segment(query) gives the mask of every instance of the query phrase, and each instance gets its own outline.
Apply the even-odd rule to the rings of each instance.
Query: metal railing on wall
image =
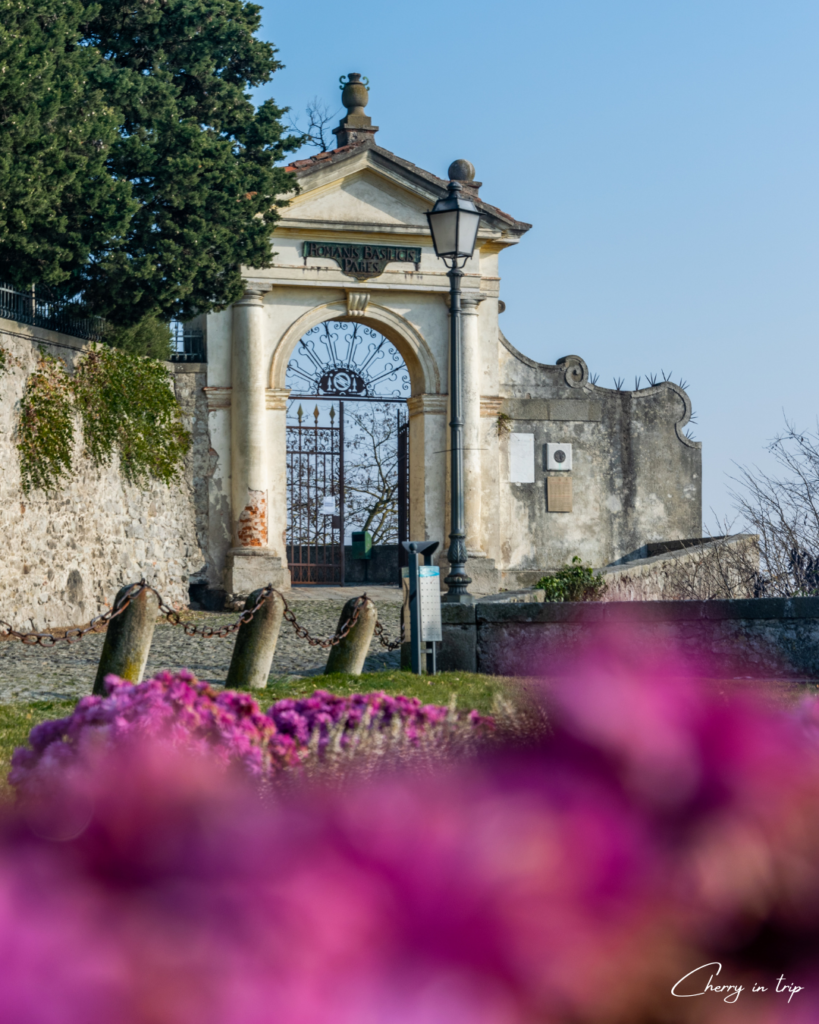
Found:
[[[101,341],[108,328],[103,318],[82,315],[76,300],[57,297],[46,286],[36,285],[22,291],[0,281],[0,317],[59,332],[86,340]]]
[[[73,336],[84,340],[104,341],[109,328],[107,321],[100,317],[83,315],[77,297],[68,298],[58,297],[46,286],[34,285],[26,289],[19,289],[0,281],[0,317]],[[206,362],[205,334],[203,330],[175,321],[170,323],[171,337],[171,362]]]
[[[172,349],[171,362],[206,362],[206,354],[205,335],[203,330],[191,327],[178,321],[170,323],[172,339]]]

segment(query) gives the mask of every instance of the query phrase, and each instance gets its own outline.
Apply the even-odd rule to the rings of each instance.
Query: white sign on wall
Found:
[[[535,482],[534,434],[526,433],[510,433],[509,441],[510,483],[531,483]]]

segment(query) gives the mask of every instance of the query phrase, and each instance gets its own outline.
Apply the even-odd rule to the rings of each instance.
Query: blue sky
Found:
[[[732,512],[727,480],[735,462],[772,468],[764,445],[782,426],[785,413],[802,428],[816,428],[819,238],[819,60],[819,4],[814,0],[513,0],[459,4],[313,1],[310,5],[264,3],[263,37],[276,43],[285,66],[259,97],[273,96],[300,116],[313,95],[339,107],[338,75],[357,70],[370,78],[370,114],[380,129],[378,143],[441,176],[453,158],[472,160],[486,200],[534,226],[518,247],[502,256],[503,331],[524,354],[547,363],[572,352],[582,356],[603,385],[663,369],[687,380],[697,419],[694,436],[703,443],[705,525]]]

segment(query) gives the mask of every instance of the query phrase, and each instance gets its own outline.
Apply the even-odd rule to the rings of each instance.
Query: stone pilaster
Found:
[[[414,540],[439,540],[442,550],[446,549],[447,460],[448,438],[447,424],[448,398],[447,394],[417,394],[408,399],[410,454],[410,537]]]
[[[228,553],[226,588],[229,593],[244,594],[268,583],[280,586],[284,584],[282,560],[270,551],[268,530],[269,498],[266,436],[265,323],[263,297],[268,288],[249,282],[243,297],[232,308],[231,386],[231,452],[232,546]]]
[[[466,544],[469,558],[484,557],[481,532],[482,447],[480,426],[481,404],[481,357],[478,324],[479,305],[484,296],[463,293],[461,301],[462,311],[462,341],[463,379],[462,383],[464,426],[464,465]]]

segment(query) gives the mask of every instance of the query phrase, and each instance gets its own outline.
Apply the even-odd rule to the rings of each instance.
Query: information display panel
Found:
[[[440,573],[439,566],[419,566],[419,575],[418,588],[420,607],[420,629],[422,642],[442,642],[442,636]]]

